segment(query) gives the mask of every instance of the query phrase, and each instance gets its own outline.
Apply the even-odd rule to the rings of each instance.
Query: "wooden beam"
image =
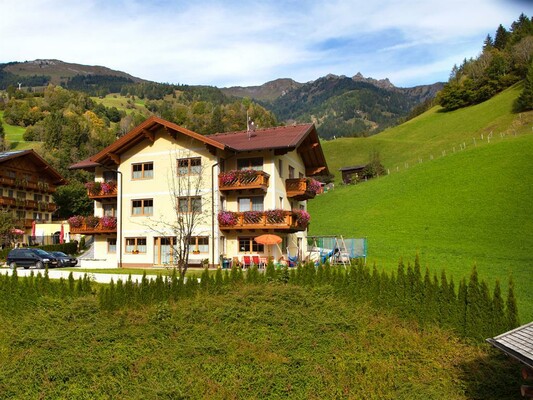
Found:
[[[319,147],[319,143],[315,142],[316,143],[312,143],[308,146],[303,146],[303,145],[298,148],[298,153],[304,153],[308,152],[313,151],[318,147]]]
[[[521,387],[521,393],[522,397],[533,398],[533,386],[523,385]]]
[[[118,165],[120,164],[120,156],[116,154],[110,152],[108,155],[113,162]]]
[[[322,167],[308,168],[306,168],[306,175],[309,176],[315,175],[320,173],[321,172],[325,170],[325,168],[323,165]]]
[[[291,149],[285,148],[283,149],[278,149],[274,150],[274,155],[278,156],[287,154]]]
[[[154,132],[152,132],[146,129],[143,129],[142,132],[144,136],[145,137],[149,139],[152,143],[155,141],[155,136]]]

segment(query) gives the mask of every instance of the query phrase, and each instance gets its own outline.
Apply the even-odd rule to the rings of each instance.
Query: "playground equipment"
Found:
[[[350,260],[354,258],[364,258],[366,262],[367,251],[366,238],[358,239],[346,239],[342,236],[310,236],[308,239],[308,259],[314,262],[315,264],[328,262],[335,265],[342,265],[345,267],[350,264]]]

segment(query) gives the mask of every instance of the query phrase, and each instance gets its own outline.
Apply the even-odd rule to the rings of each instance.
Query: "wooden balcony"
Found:
[[[70,234],[86,234],[91,235],[98,234],[117,233],[117,227],[112,228],[104,227],[99,223],[95,226],[91,226],[84,222],[81,226],[77,227],[70,226]]]
[[[100,184],[102,186],[88,187],[88,196],[90,199],[97,200],[112,198],[116,198],[118,194],[118,189],[115,182],[113,183],[105,182]]]
[[[234,171],[223,172],[219,174],[219,191],[244,190],[250,190],[259,189],[265,191],[267,191],[269,184],[269,174],[263,171],[249,170],[232,170]]]
[[[30,180],[23,178],[18,177],[14,178],[0,175],[0,185],[10,187],[21,189],[28,191],[33,191],[45,193],[53,193],[56,191],[56,187],[43,180],[40,180],[35,176]]]
[[[287,179],[285,181],[287,197],[298,201],[302,201],[311,199],[316,196],[316,192],[310,189],[309,182],[307,178],[298,178],[294,179]]]
[[[0,197],[0,206],[10,206],[14,207],[16,205],[16,201],[14,198],[8,197]]]
[[[221,231],[240,230],[262,230],[291,232],[302,231],[307,228],[307,223],[303,224],[299,224],[297,214],[292,211],[285,211],[279,212],[273,215],[270,211],[258,212],[236,212],[222,211],[219,215],[219,227]]]
[[[28,229],[32,228],[32,224],[33,220],[31,219],[21,219],[15,221],[15,226],[22,229]]]

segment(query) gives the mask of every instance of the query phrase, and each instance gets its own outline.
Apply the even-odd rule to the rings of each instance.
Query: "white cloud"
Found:
[[[366,76],[381,78],[389,77],[395,84],[430,83],[426,79],[445,80],[454,63],[477,54],[487,33],[493,34],[499,24],[507,26],[523,11],[518,4],[491,0],[450,0],[446,2],[427,0],[389,0],[385,1],[341,0],[326,2],[281,0],[277,2],[195,1],[132,1],[79,0],[74,2],[59,0],[4,0],[0,28],[0,62],[32,60],[38,58],[55,58],[71,62],[102,65],[155,81],[197,84],[213,84],[218,86],[260,84],[279,77],[291,77],[296,80],[307,81],[329,73],[352,75],[360,71]],[[444,63],[454,60],[446,69]]]

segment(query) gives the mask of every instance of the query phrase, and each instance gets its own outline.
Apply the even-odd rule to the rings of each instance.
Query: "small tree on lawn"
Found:
[[[0,211],[0,245],[4,244],[8,244],[12,241],[13,237],[13,230],[15,227],[15,219],[12,213],[5,209]]]
[[[172,250],[172,266],[177,269],[181,277],[185,276],[189,263],[190,247],[191,239],[195,236],[199,236],[198,228],[206,222],[207,210],[210,205],[210,197],[203,194],[206,167],[203,163],[204,159],[188,152],[171,153],[171,165],[176,166],[169,172],[167,181],[169,189],[170,200],[173,205],[173,215],[160,215],[158,220],[151,219],[147,227],[167,239]]]

